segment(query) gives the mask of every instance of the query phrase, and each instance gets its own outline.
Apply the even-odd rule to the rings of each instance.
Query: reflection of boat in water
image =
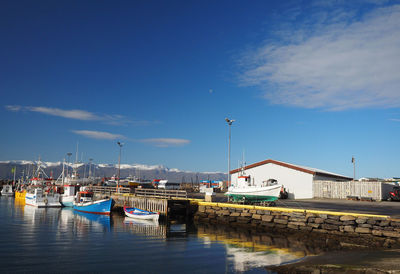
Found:
[[[123,222],[124,225],[127,229],[135,234],[140,235],[151,237],[160,238],[166,238],[167,234],[167,226],[165,225],[161,225],[157,222],[159,221],[147,220],[143,220],[126,217],[125,218]]]
[[[215,230],[205,227],[198,227],[198,237],[203,238],[206,245],[210,245],[212,242],[225,244],[227,258],[227,262],[230,268],[232,268],[232,272],[241,272],[250,270],[256,268],[286,264],[295,262],[303,259],[306,255],[303,251],[293,251],[287,248],[283,248],[252,240],[247,240],[246,234],[241,235],[236,232],[231,236],[226,231],[221,231],[217,234],[215,234]]]
[[[74,214],[74,210],[71,208],[64,208],[60,210],[60,214],[59,229],[62,232],[68,232],[71,224],[74,222],[75,215]]]
[[[83,225],[91,227],[91,228],[104,230],[105,228],[108,232],[111,228],[111,221],[110,216],[106,215],[102,215],[87,213],[76,211],[75,212],[75,219],[77,222],[78,226],[82,226]]]
[[[284,249],[269,247],[265,246],[265,249],[261,251],[257,251],[257,249],[251,249],[230,244],[226,244],[227,257],[228,263],[232,263],[232,265],[235,271],[240,272],[262,267],[280,265],[294,262],[300,260],[304,256],[299,256],[295,254],[291,253]]]
[[[158,221],[152,220],[137,219],[133,218],[125,217],[124,222],[124,224],[130,225],[129,224],[133,225],[148,226],[159,226],[159,225]]]
[[[49,224],[58,223],[59,219],[59,215],[60,209],[58,208],[42,208],[25,205],[23,209],[23,211],[24,219],[31,222],[35,225],[39,225],[43,223]]]

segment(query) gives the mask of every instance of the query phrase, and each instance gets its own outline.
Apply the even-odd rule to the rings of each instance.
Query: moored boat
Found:
[[[157,221],[159,218],[159,214],[158,212],[154,212],[143,210],[133,207],[131,208],[124,206],[124,211],[126,216],[132,218],[144,220],[152,220]]]
[[[235,202],[243,201],[246,202],[272,202],[276,201],[279,197],[283,185],[280,185],[275,182],[267,182],[263,185],[252,185],[251,183],[250,176],[239,176],[237,182],[235,184],[228,188],[228,192],[224,195],[226,195]]]
[[[3,185],[3,187],[1,191],[1,195],[4,196],[13,196],[14,194],[13,190],[11,185]]]
[[[57,193],[51,193],[49,190],[49,193],[44,193],[43,189],[39,187],[29,189],[25,196],[25,204],[28,205],[38,207],[61,207],[61,203],[59,201],[61,196]]]
[[[74,210],[86,213],[88,213],[106,215],[110,215],[112,206],[113,206],[113,200],[110,198],[95,201],[93,198],[94,194],[90,191],[88,190],[84,190],[79,192],[73,205]]]
[[[16,190],[15,193],[15,200],[25,201],[26,191],[25,189],[20,189],[22,190]]]
[[[63,188],[64,192],[65,193],[61,194],[60,200],[61,204],[65,207],[72,207],[75,199],[75,186],[73,185],[64,185]]]

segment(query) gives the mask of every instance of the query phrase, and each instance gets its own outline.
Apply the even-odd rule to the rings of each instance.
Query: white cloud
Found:
[[[190,142],[190,141],[185,139],[169,138],[150,138],[148,139],[143,139],[139,140],[139,142],[146,143],[159,147],[181,146],[191,143]]]
[[[400,78],[397,71],[400,66],[400,5],[376,9],[356,21],[351,12],[343,11],[342,17],[336,10],[335,15],[338,20],[329,19],[328,23],[319,17],[311,26],[309,21],[303,29],[284,29],[280,32],[294,39],[280,39],[279,43],[271,41],[251,52],[246,53],[241,62],[243,70],[241,77],[241,84],[248,86],[256,86],[264,90],[263,97],[272,103],[307,108],[318,108],[332,110],[338,110],[371,107],[400,107]]]
[[[101,122],[113,125],[129,125],[142,126],[151,124],[159,122],[156,121],[132,120],[129,119],[124,116],[116,114],[111,115],[109,114],[98,114],[83,110],[76,109],[68,110],[50,107],[34,106],[5,105],[6,110],[17,112],[20,111],[35,112],[53,116],[61,117],[69,119],[73,119],[87,121],[101,121]]]
[[[88,138],[97,139],[111,140],[122,139],[126,139],[123,135],[110,133],[108,132],[97,131],[85,130],[72,130],[73,133],[84,136]]]
[[[10,111],[14,111],[16,112],[21,110],[21,106],[15,105],[6,105],[5,108]]]
[[[66,118],[81,120],[101,120],[101,117],[98,116],[90,112],[82,110],[75,110],[77,109],[69,110],[65,110],[56,108],[40,107],[25,107],[26,110],[50,115],[55,116]]]

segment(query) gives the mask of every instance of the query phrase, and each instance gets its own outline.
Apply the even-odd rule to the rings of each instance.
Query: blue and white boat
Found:
[[[79,192],[73,206],[74,210],[86,213],[88,213],[106,215],[110,215],[112,206],[113,206],[113,200],[110,198],[94,201],[93,198],[93,192],[86,190]]]
[[[125,206],[124,207],[124,211],[126,216],[132,218],[144,220],[149,220],[158,221],[159,217],[159,213],[158,212],[154,212],[143,210],[136,208],[129,208]]]

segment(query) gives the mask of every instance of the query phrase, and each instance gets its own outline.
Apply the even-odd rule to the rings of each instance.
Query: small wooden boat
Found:
[[[146,220],[151,220],[158,221],[159,217],[159,214],[160,213],[143,210],[136,208],[129,208],[125,206],[124,207],[124,211],[126,216],[132,218]]]

